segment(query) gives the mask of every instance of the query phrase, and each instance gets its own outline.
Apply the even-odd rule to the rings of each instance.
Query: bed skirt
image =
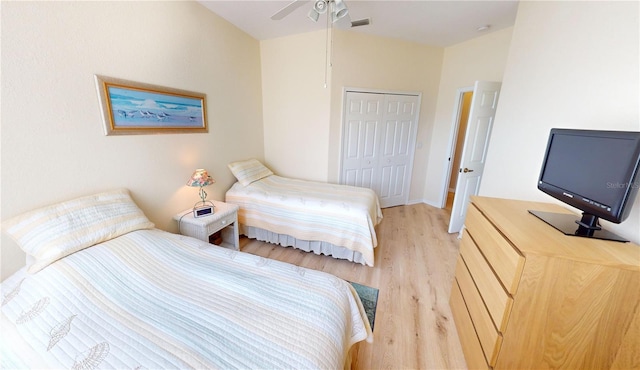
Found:
[[[366,263],[362,253],[338,246],[322,241],[313,241],[297,239],[289,235],[276,233],[260,228],[240,224],[239,230],[240,234],[244,235],[250,238],[286,247],[291,247],[308,252],[312,252],[318,255],[322,254],[339,259],[344,259],[365,265]]]

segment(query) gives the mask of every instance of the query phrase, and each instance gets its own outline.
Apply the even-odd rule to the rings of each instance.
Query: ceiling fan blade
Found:
[[[271,16],[272,21],[273,20],[281,20],[295,10],[303,5],[309,1],[307,0],[294,0],[294,1],[290,3],[286,6]]]

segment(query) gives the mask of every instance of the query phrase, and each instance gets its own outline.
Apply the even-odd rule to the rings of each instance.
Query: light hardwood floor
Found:
[[[421,204],[383,209],[383,221],[377,227],[378,246],[375,251],[375,267],[369,267],[342,260],[248,239],[243,237],[240,241],[242,251],[291,263],[308,268],[327,272],[347,280],[378,288],[379,296],[374,327],[374,344],[362,343],[357,346],[352,368],[357,369],[462,369],[466,366],[448,302],[454,274],[459,242],[455,234],[446,233],[449,217],[449,211]]]

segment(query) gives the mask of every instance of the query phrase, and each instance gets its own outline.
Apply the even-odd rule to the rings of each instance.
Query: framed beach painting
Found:
[[[206,112],[206,98],[205,94],[102,76],[95,74],[95,81],[103,117],[105,135],[145,134],[168,133],[199,133],[208,132]]]

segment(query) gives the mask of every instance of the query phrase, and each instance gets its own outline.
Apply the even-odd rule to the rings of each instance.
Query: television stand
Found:
[[[627,242],[629,241],[616,234],[603,229],[597,226],[597,217],[594,221],[592,216],[590,221],[585,222],[585,217],[589,217],[591,215],[584,215],[582,219],[578,218],[576,215],[532,210],[527,211],[551,226],[558,230],[566,235],[621,242]]]

